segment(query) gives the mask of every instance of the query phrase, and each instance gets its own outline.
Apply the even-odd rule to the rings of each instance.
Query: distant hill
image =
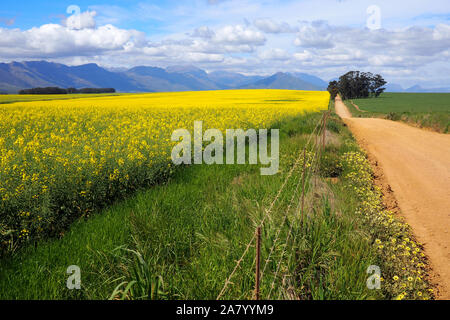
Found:
[[[423,88],[419,85],[415,85],[405,90],[405,92],[424,93],[450,93],[450,87],[436,88]]]
[[[328,82],[325,81],[318,77],[305,73],[295,72],[297,73],[292,73],[292,75],[308,83],[310,83],[325,90],[328,86]]]
[[[265,88],[270,89],[280,89],[303,90],[323,90],[323,88],[310,83],[303,80],[290,74],[286,73],[279,72],[267,78],[262,79],[250,84],[238,87],[244,89],[263,89]]]
[[[209,79],[207,73],[200,69],[196,70],[184,70],[178,69],[180,72],[173,70],[151,67],[140,66],[131,69],[124,73],[131,79],[132,79],[146,89],[143,91],[150,91],[161,92],[168,91],[211,90],[224,89],[219,85],[218,85]]]
[[[226,87],[233,88],[249,84],[265,78],[264,76],[248,76],[238,73],[223,71],[216,71],[208,74],[208,77],[213,81],[218,84]]]
[[[60,87],[64,88],[73,87],[77,88],[88,87],[97,87],[99,88],[110,87],[123,92],[128,91],[132,92],[144,89],[125,75],[121,73],[110,72],[102,68],[95,64],[89,64],[71,67],[62,64],[52,63],[44,61],[33,61],[31,62],[13,62],[8,64],[0,63],[0,90],[11,92],[17,92],[18,90],[36,87]]]
[[[415,85],[405,90],[405,92],[422,92],[425,90],[419,85]]]
[[[434,88],[424,88],[421,86],[417,84],[406,89],[401,86],[401,85],[393,83],[387,83],[385,92],[400,93],[404,92],[409,93],[450,93],[450,87]]]
[[[393,83],[389,83],[386,85],[386,89],[385,92],[404,92],[405,90],[401,85]]]
[[[415,85],[409,88],[405,89],[401,86],[402,85],[392,83],[388,83],[386,86],[386,92],[398,92],[419,93],[450,93],[450,87],[434,88],[424,88],[419,85]]]
[[[88,64],[77,66],[72,66],[44,61],[0,63],[0,92],[15,93],[22,89],[41,87],[81,88],[85,87],[96,88],[114,88],[119,92],[153,92],[210,90],[244,88],[262,88],[308,90],[325,90],[326,84],[322,79],[305,73],[277,73],[271,76],[249,76],[238,73],[217,71],[209,73],[194,66],[172,66],[165,69],[156,67],[138,66],[128,70],[121,68],[112,68],[108,70],[95,64]]]

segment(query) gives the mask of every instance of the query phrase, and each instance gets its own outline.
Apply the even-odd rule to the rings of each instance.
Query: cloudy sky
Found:
[[[4,62],[42,59],[74,65],[93,62],[106,67],[129,67],[139,65],[161,66],[191,64],[210,71],[221,70],[234,71],[250,74],[269,74],[279,71],[299,71],[314,74],[328,80],[353,69],[382,73],[388,81],[407,87],[418,83],[425,87],[450,87],[450,0],[389,0],[385,1],[345,0],[287,0],[283,1],[261,0],[227,0],[159,1],[127,0],[111,1],[97,0],[45,1],[4,1],[0,9],[0,61]]]

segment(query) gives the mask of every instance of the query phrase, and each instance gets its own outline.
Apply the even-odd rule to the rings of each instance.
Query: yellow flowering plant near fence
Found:
[[[215,128],[223,131],[229,128],[268,128],[277,121],[306,112],[315,112],[328,107],[329,94],[325,92],[278,90],[230,90],[224,91],[139,94],[64,100],[22,102],[0,105],[0,252],[5,253],[28,241],[59,234],[75,219],[81,216],[88,216],[95,210],[136,189],[154,184],[166,178],[174,170],[170,159],[171,149],[174,144],[170,139],[173,131],[180,128],[192,130],[194,121],[201,120],[205,128]]]

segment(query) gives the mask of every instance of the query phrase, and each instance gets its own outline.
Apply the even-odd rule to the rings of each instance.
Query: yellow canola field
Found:
[[[205,128],[216,128],[221,130],[239,128],[268,128],[276,121],[305,112],[315,112],[328,108],[329,94],[325,92],[280,90],[228,90],[222,91],[135,94],[75,99],[22,102],[0,105],[0,249],[13,246],[18,243],[63,230],[75,218],[89,213],[132,190],[155,183],[170,173],[171,133],[177,129],[184,128],[192,131],[194,121],[202,120]]]

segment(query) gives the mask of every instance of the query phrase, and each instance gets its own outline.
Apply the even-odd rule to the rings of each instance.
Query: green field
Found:
[[[357,99],[353,100],[360,108],[366,111],[379,113],[402,112],[421,112],[425,113],[438,112],[450,112],[450,93],[384,93],[379,98],[373,99]]]
[[[447,133],[450,131],[450,93],[383,93],[379,98],[373,99],[356,99],[352,101],[362,110],[360,112],[351,105],[350,101],[346,101],[346,104],[354,115],[360,117],[380,117],[392,120],[404,122],[421,127],[429,128],[438,132]]]

